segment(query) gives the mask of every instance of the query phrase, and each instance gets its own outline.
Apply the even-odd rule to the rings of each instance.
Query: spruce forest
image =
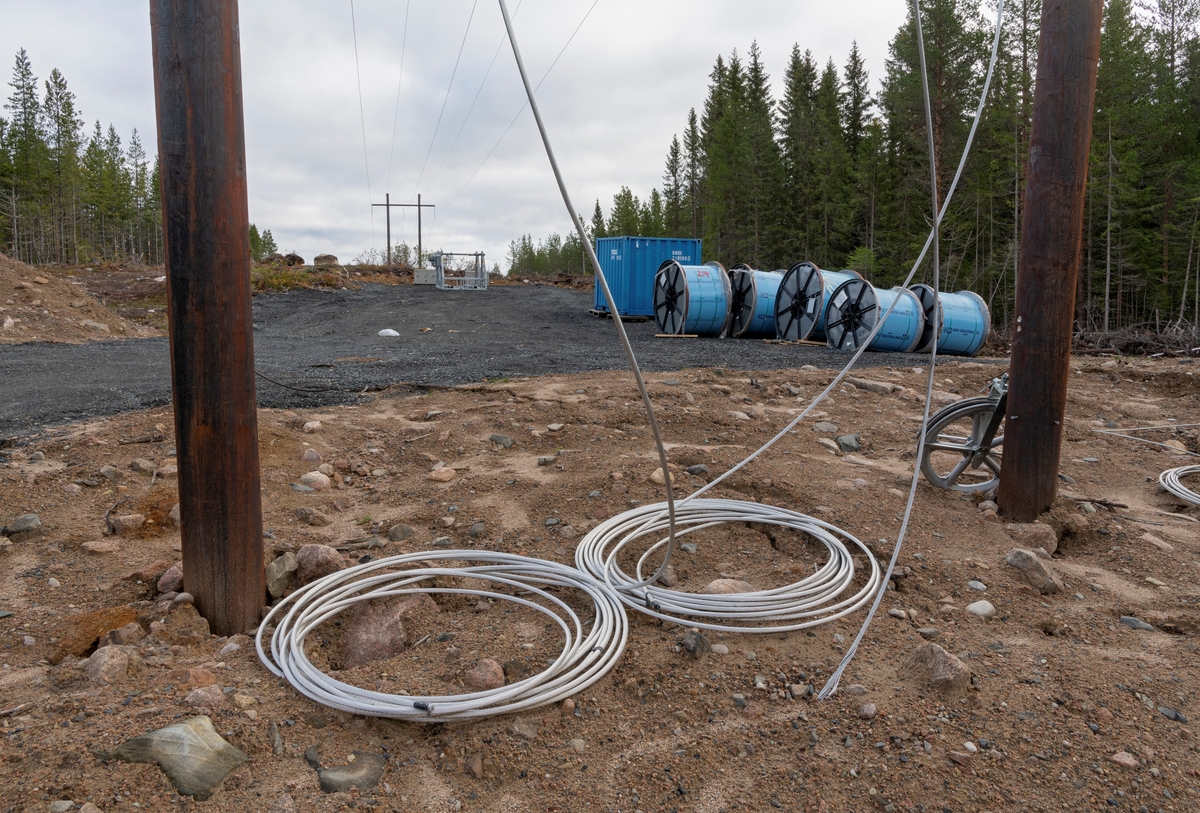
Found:
[[[715,58],[702,106],[691,111],[668,146],[661,186],[641,199],[622,186],[606,216],[597,200],[590,228],[591,234],[702,237],[705,260],[777,270],[807,259],[829,269],[854,268],[880,287],[896,285],[906,276],[930,229],[930,176],[915,24],[911,11],[890,44],[881,81],[873,85],[856,44],[840,67],[831,59],[821,66],[801,44],[791,49],[777,99],[758,46]],[[1194,336],[1200,316],[1200,59],[1200,0],[1107,0],[1104,17],[1076,313],[1076,331],[1088,333],[1132,328]],[[941,277],[943,290],[973,289],[990,304],[995,325],[1006,330],[1012,307],[1032,111],[1041,1],[1011,0],[1006,3],[997,68],[972,150],[941,231]],[[969,0],[922,0],[939,193],[945,198],[975,114],[993,41],[996,12]],[[577,238],[553,235],[537,243],[527,235],[511,244],[509,263],[516,273],[580,272],[585,267]],[[932,279],[928,260],[915,281]]]

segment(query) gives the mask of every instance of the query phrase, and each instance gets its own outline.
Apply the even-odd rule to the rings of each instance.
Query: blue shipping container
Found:
[[[701,265],[701,241],[692,239],[631,237],[607,237],[597,239],[595,245],[596,254],[613,296],[617,311],[623,316],[654,316],[653,295],[656,274],[663,262],[673,260],[685,266]],[[595,287],[594,307],[598,310],[608,311],[603,291],[597,279]]]

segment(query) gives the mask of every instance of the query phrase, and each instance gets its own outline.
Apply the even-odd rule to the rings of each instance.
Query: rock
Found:
[[[110,465],[104,465],[99,470],[99,474],[103,477],[109,480],[117,480],[122,479],[124,475],[122,471],[114,466]]]
[[[967,585],[969,588],[976,591],[983,592],[987,590],[987,585],[977,580],[972,580],[967,583]]]
[[[300,586],[304,585],[342,569],[345,565],[345,561],[341,554],[330,546],[318,544],[309,544],[301,547],[296,555],[297,565],[296,577]]]
[[[513,444],[513,439],[509,436],[498,434],[494,434],[489,437],[491,442],[505,448],[511,448]]]
[[[138,622],[133,621],[121,627],[107,631],[100,637],[98,647],[102,648],[110,645],[123,646],[132,646],[140,642],[146,635],[145,631]]]
[[[145,523],[145,516],[137,513],[110,517],[108,522],[113,534],[118,535],[123,535],[132,533],[142,528]]]
[[[852,684],[846,688],[845,693],[851,696],[862,696],[867,693],[867,689],[862,684]]]
[[[530,741],[537,739],[539,728],[532,718],[519,718],[512,721],[507,729],[509,733],[519,738]]]
[[[486,525],[482,522],[477,522],[472,525],[468,532],[468,536],[471,538],[478,538],[484,535],[486,531]]]
[[[482,754],[477,752],[468,758],[465,764],[464,769],[467,774],[473,778],[478,780],[484,778],[484,771]]]
[[[908,616],[905,610],[898,608],[893,607],[888,610],[888,615],[902,620],[907,620]]]
[[[558,529],[559,536],[565,539],[571,539],[576,538],[579,534],[577,530],[571,525],[563,525]]]
[[[1137,768],[1140,764],[1137,758],[1128,752],[1124,751],[1118,751],[1109,757],[1110,761],[1127,768]]]
[[[331,481],[329,476],[319,471],[310,471],[299,478],[300,484],[310,487],[315,491],[322,491],[329,490],[331,486]]]
[[[438,523],[443,527],[448,528],[454,526],[456,519],[452,516],[447,516],[439,518]]]
[[[586,747],[584,740],[580,738],[573,738],[568,740],[566,744],[569,749],[579,753],[584,752]]]
[[[568,698],[563,701],[560,707],[561,716],[569,718],[569,717],[573,716],[576,709],[576,703],[572,698]]]
[[[1030,585],[1044,595],[1060,594],[1065,590],[1061,581],[1050,565],[1041,559],[1032,551],[1021,549],[1014,549],[1007,556],[1005,560],[1008,565],[1021,571]]]
[[[52,588],[56,588],[61,587],[61,582],[56,578],[52,577],[47,582],[48,586]]]
[[[1174,548],[1172,545],[1161,539],[1149,533],[1143,533],[1140,538],[1141,539],[1154,547],[1164,552],[1173,552]]]
[[[1145,631],[1153,631],[1155,628],[1150,624],[1132,616],[1121,616],[1120,623],[1134,630]]]
[[[194,689],[184,698],[184,703],[194,708],[204,711],[209,711],[221,708],[226,704],[225,696],[220,687],[214,684]]]
[[[1156,708],[1162,715],[1175,722],[1184,723],[1188,722],[1188,718],[1178,711],[1172,708],[1163,706],[1160,706]]]
[[[985,600],[980,600],[967,605],[964,609],[969,613],[984,618],[992,618],[996,613],[996,609],[991,603]]]
[[[66,813],[75,809],[73,801],[61,800],[59,801],[51,802],[47,807],[48,813]]]
[[[730,651],[727,645],[718,643],[711,646],[711,650],[713,654],[720,655],[728,655]]]
[[[929,686],[943,696],[952,697],[965,692],[970,683],[970,671],[963,662],[937,644],[926,643],[917,647],[904,663],[902,669],[923,684]]]
[[[1056,552],[1058,544],[1058,538],[1053,528],[1042,523],[1012,523],[1005,525],[1005,529],[1013,539],[1027,549],[1042,547],[1048,552],[1052,554]]]
[[[817,441],[818,445],[831,452],[836,454],[839,450],[838,444],[827,438],[818,438]]]
[[[877,708],[875,704],[867,702],[861,705],[858,710],[858,717],[863,720],[871,720],[875,718],[877,714]]]
[[[412,610],[424,606],[430,606],[436,610],[436,604],[424,593],[397,602],[379,605],[360,604],[356,606],[352,622],[348,626],[344,639],[343,658],[345,668],[354,668],[395,656],[404,650],[407,640],[407,634],[401,619]]]
[[[333,520],[319,510],[308,506],[303,506],[294,509],[293,516],[299,521],[307,525],[315,527],[322,527],[330,525]]]
[[[186,592],[180,592],[173,598],[173,603],[178,604],[195,604],[195,597],[190,593]]]
[[[300,458],[302,462],[318,464],[323,463],[323,456],[315,449],[310,447],[305,449]]]
[[[826,421],[821,421],[816,423],[812,427],[812,431],[820,433],[834,433],[838,431],[838,427],[833,423]]]
[[[164,464],[158,468],[157,475],[159,479],[173,479],[177,477],[178,473],[178,466],[173,464]]]
[[[82,327],[103,333],[109,333],[110,331],[108,324],[86,319],[80,320],[79,325]]]
[[[295,813],[296,810],[294,800],[290,794],[285,793],[275,800],[267,810],[267,813]]]
[[[2,323],[0,323],[0,327],[4,330],[10,330],[14,329],[16,324],[12,317],[6,315],[4,318]]]
[[[989,511],[998,512],[998,504],[991,500],[986,500],[978,504],[978,510],[981,512]]]
[[[211,671],[196,667],[176,669],[171,670],[160,678],[163,682],[195,688],[210,686],[216,684],[216,677]]]
[[[97,649],[88,660],[85,669],[88,679],[94,684],[112,684],[121,682],[142,670],[144,664],[134,647],[109,645]]]
[[[551,432],[559,432],[564,428],[564,424],[560,423],[552,423],[547,426],[547,429]]]
[[[340,264],[337,257],[331,254],[319,254],[314,257],[313,263],[314,267],[321,266],[336,266]]]
[[[315,433],[321,430],[323,427],[321,422],[317,420],[313,420],[304,423],[302,427],[302,432],[310,434]]]
[[[650,476],[650,480],[655,483],[660,485],[664,485],[667,478],[664,474],[663,470],[660,466],[652,472]],[[671,477],[673,483],[673,476],[672,478]]]
[[[281,597],[285,594],[297,572],[299,567],[298,557],[293,553],[289,551],[278,557],[268,564],[265,569],[266,586],[270,596],[276,599]]]
[[[176,503],[168,514],[167,518],[174,527],[179,528],[181,525],[181,511],[180,504]]]
[[[453,547],[453,542],[450,537],[443,536],[434,539],[431,543],[431,547],[438,549],[449,549]]]
[[[697,464],[687,467],[686,471],[688,474],[696,476],[705,477],[711,472],[708,466],[704,464]]]
[[[557,455],[542,455],[537,457],[537,466],[546,466],[554,464],[557,459]]]
[[[146,583],[155,583],[164,572],[171,567],[171,562],[164,560],[157,560],[152,563],[130,572],[122,576],[122,580]]]
[[[666,587],[671,588],[678,584],[679,579],[673,565],[667,565],[660,577],[660,582]]]
[[[81,545],[81,549],[90,554],[96,555],[120,552],[120,544],[114,540],[107,539],[86,542]]]
[[[334,793],[348,791],[352,788],[367,790],[375,786],[383,774],[387,759],[383,754],[364,754],[358,756],[354,762],[346,765],[323,767],[318,770],[318,780],[320,788],[324,793]]]
[[[411,526],[402,523],[392,526],[388,533],[388,539],[393,542],[399,542],[404,541],[412,537],[415,532]]]
[[[463,678],[465,685],[475,691],[484,691],[502,687],[505,683],[504,670],[498,662],[489,658],[485,658],[477,661],[474,667],[465,674]]]
[[[924,627],[916,629],[916,631],[923,639],[931,641],[937,639],[940,635],[940,630],[932,627]]]
[[[448,467],[442,467],[433,471],[426,475],[426,479],[434,482],[447,483],[455,479],[457,473],[455,469]]]
[[[201,715],[136,737],[123,743],[112,756],[125,761],[139,763],[157,763],[179,793],[202,801],[208,799],[229,772],[248,763],[250,757],[223,739],[215,730],[209,717]]]
[[[138,474],[151,475],[156,471],[156,464],[148,459],[142,458],[136,458],[130,465],[130,469]]]
[[[0,529],[0,536],[8,537],[11,542],[16,543],[32,539],[36,539],[42,537],[42,527],[38,513],[29,513],[16,518]]]
[[[69,654],[81,658],[105,634],[132,623],[136,626],[137,612],[128,606],[115,606],[101,609],[78,616],[68,616],[57,631],[58,640],[57,649],[49,658],[51,662],[56,664]]]
[[[712,647],[706,637],[697,630],[691,630],[678,639],[678,643],[689,653],[695,657],[700,658],[712,651]]]
[[[711,582],[702,589],[700,593],[707,594],[728,594],[749,593],[754,592],[754,587],[747,582],[735,579],[719,578]]]
[[[166,593],[179,591],[182,587],[183,583],[183,574],[182,563],[178,562],[170,567],[159,579],[157,583],[157,588],[160,593]]]
[[[836,437],[836,442],[841,451],[846,452],[856,452],[860,451],[860,437],[858,433],[844,435]]]

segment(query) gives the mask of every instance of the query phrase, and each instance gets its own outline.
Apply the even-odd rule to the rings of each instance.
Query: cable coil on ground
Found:
[[[695,498],[676,504],[676,538],[725,523],[752,522],[789,528],[808,534],[825,545],[830,557],[814,574],[800,581],[776,588],[744,593],[711,595],[675,591],[652,582],[643,573],[651,556],[669,543],[663,536],[639,556],[634,573],[630,575],[616,563],[620,554],[639,540],[667,530],[666,503],[657,503],[635,508],[598,525],[583,538],[576,551],[576,566],[615,589],[624,605],[660,619],[713,631],[757,633],[784,632],[808,628],[842,618],[867,604],[881,584],[881,570],[877,559],[860,540],[831,524],[785,508],[737,500]],[[848,596],[855,576],[855,567],[847,540],[863,552],[870,563],[870,575],[859,590]]]
[[[314,701],[348,713],[425,722],[472,719],[520,711],[560,701],[583,690],[605,675],[618,661],[628,641],[628,620],[615,591],[569,565],[494,551],[448,550],[426,551],[382,558],[330,574],[305,586],[278,603],[262,622],[256,635],[257,654],[268,669]],[[338,680],[313,665],[305,650],[305,640],[325,623],[359,603],[418,593],[460,595],[508,601],[540,612],[556,623],[565,639],[560,655],[542,672],[495,689],[440,696],[412,696],[367,690]],[[588,626],[566,602],[553,593],[565,588],[584,592],[594,605],[594,617]],[[433,582],[440,577],[456,577],[494,583],[495,589],[440,585]],[[444,568],[429,565],[440,560],[454,560]],[[263,640],[272,624],[268,655]],[[470,566],[455,566],[464,559]]]
[[[1194,475],[1200,475],[1200,465],[1191,465],[1176,468],[1165,471],[1160,474],[1159,481],[1163,488],[1180,499],[1192,505],[1200,506],[1200,495],[1184,486],[1181,482],[1181,478]]]

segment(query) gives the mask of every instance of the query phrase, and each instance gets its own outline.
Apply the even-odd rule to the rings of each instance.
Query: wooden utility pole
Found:
[[[194,595],[197,608],[218,636],[244,632],[258,622],[265,596],[255,378],[250,291],[248,214],[237,0],[150,0],[164,235],[185,590]]]
[[[415,267],[421,267],[423,252],[422,240],[421,209],[426,208],[437,208],[432,204],[421,204],[421,194],[417,194],[417,204],[390,204],[390,193],[386,193],[384,204],[370,204],[374,207],[385,207],[387,227],[387,264],[391,266],[390,214],[390,208],[416,208],[418,223],[418,252]]]
[[[1102,0],[1045,0],[1042,10],[1029,161],[1024,204],[1007,411],[998,502],[1003,513],[1020,522],[1032,521],[1053,504],[1057,493],[1061,441],[1067,391],[1074,308],[1087,179],[1103,5]]]

